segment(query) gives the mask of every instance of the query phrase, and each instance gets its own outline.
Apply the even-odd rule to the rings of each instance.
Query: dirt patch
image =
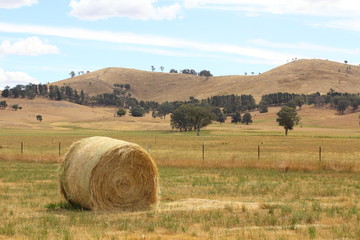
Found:
[[[245,208],[248,210],[253,210],[261,208],[259,203],[247,202],[229,201],[225,201],[206,199],[188,198],[186,199],[182,199],[177,201],[161,204],[160,205],[158,211],[162,212],[163,211],[172,211],[176,210],[180,211],[203,210],[215,209],[234,208]]]

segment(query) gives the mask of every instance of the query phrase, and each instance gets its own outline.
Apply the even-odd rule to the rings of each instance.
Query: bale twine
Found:
[[[158,174],[156,165],[150,156],[137,144],[105,137],[91,137],[80,140],[71,146],[59,168],[59,180],[61,193],[68,202],[79,205],[85,209],[96,210],[123,210],[128,211],[145,210],[150,209],[156,206],[158,201]]]

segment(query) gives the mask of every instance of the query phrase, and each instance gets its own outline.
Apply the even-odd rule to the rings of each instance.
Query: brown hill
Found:
[[[131,92],[134,97],[143,100],[152,100],[160,102],[178,100],[185,100],[192,96],[200,99],[216,95],[229,94],[252,94],[258,101],[263,94],[278,92],[301,93],[307,94],[315,92],[326,93],[331,88],[341,92],[355,93],[360,92],[360,66],[350,65],[324,60],[299,60],[281,66],[259,75],[251,76],[222,76],[209,78],[183,74],[176,74],[142,71],[133,69],[119,68],[114,67],[103,69],[57,82],[52,83],[60,86],[69,85],[73,88],[84,91],[90,95],[94,95],[102,93],[111,93],[114,84],[131,84]]]

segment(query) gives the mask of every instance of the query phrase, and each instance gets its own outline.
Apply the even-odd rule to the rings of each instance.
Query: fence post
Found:
[[[319,150],[319,161],[321,164],[322,158],[322,148],[320,145]]]
[[[202,156],[203,164],[205,161],[205,146],[203,142],[202,144]]]
[[[58,151],[60,157],[61,155],[61,142],[59,142],[58,147]]]
[[[21,154],[23,154],[24,146],[23,142],[21,142]]]
[[[258,162],[260,159],[260,145],[258,145]]]

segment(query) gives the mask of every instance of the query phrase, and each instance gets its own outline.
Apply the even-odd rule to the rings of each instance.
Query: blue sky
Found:
[[[200,71],[204,69],[209,70],[216,76],[223,75],[239,75],[264,72],[294,59],[312,58],[325,59],[342,62],[346,60],[352,64],[360,64],[360,2],[356,0],[179,0],[65,0],[61,1],[29,0],[0,0],[0,89],[18,84],[55,82],[69,77],[69,71],[92,71],[107,67],[123,67],[151,71],[151,66],[155,66],[157,72],[162,65],[165,73],[173,68],[179,70],[188,68]]]

